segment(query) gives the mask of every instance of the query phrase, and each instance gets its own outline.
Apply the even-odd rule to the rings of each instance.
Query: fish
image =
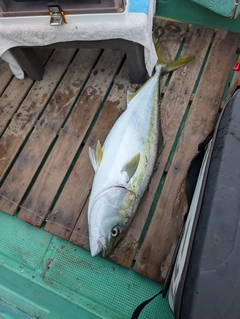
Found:
[[[127,108],[120,116],[115,123],[107,136],[103,145],[98,140],[95,151],[89,146],[89,153],[90,161],[95,172],[88,207],[88,221],[90,252],[93,257],[101,253],[104,258],[109,254],[119,241],[128,227],[135,214],[151,178],[158,158],[164,145],[164,141],[161,129],[160,110],[160,76],[183,66],[192,60],[195,56],[192,56],[169,63],[164,62],[156,46],[158,58],[154,75],[134,93],[127,92]]]

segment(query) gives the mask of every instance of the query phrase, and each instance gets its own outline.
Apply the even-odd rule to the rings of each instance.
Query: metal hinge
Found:
[[[61,5],[55,4],[48,4],[48,8],[50,13],[50,25],[53,26],[60,26],[61,24],[66,23],[66,21],[64,13],[60,6]]]

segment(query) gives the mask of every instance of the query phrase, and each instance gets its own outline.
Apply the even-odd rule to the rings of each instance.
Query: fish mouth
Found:
[[[94,257],[101,253],[102,257],[106,257],[110,252],[112,248],[113,245],[109,244],[107,244],[107,239],[104,237],[99,237],[97,241],[94,246],[90,247],[91,256]]]
[[[101,250],[106,248],[106,241],[107,243],[106,237],[102,236],[100,238],[99,236],[97,243],[99,247]]]
[[[102,236],[98,238],[97,242],[94,243],[96,244],[90,245],[90,250],[92,257],[94,257],[98,255],[98,254],[106,249],[106,238]]]

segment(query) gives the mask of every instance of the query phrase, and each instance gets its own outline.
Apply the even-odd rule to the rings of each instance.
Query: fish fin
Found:
[[[138,153],[133,157],[126,163],[124,165],[121,170],[121,172],[126,172],[126,173],[128,177],[128,182],[134,174],[137,169],[140,159],[140,153]]]
[[[103,154],[103,150],[101,145],[99,140],[97,143],[96,151],[94,151],[90,146],[89,149],[89,157],[92,165],[95,171],[96,172],[101,163]]]
[[[135,97],[137,93],[135,92],[133,93],[129,91],[127,91],[127,106],[131,101],[134,97]]]
[[[134,92],[131,92],[127,91],[127,106],[131,101],[142,89],[148,82],[147,80],[143,85],[139,86],[141,87],[139,88]]]
[[[155,50],[158,58],[157,65],[160,64],[166,64],[166,63],[163,59],[160,52],[158,47],[156,43],[154,41]]]
[[[90,146],[89,149],[89,155],[90,161],[95,171],[97,170],[98,166],[97,167],[96,153]]]
[[[168,73],[177,69],[185,65],[195,58],[195,56],[191,56],[184,58],[180,59],[177,61],[169,62],[169,63],[164,61],[159,50],[155,42],[155,48],[158,59],[156,66],[156,71],[160,66],[161,68],[161,73],[164,74]]]
[[[103,154],[103,150],[100,142],[98,139],[96,151],[97,159],[98,166],[100,166],[102,160]]]
[[[185,65],[195,58],[195,56],[188,56],[190,57],[183,58],[176,61],[175,61],[168,63],[167,64],[166,70],[165,73],[167,73],[175,70]]]

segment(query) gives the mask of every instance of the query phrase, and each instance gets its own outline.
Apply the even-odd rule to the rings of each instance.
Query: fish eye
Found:
[[[114,226],[111,231],[111,236],[115,238],[116,237],[119,235],[119,228],[116,226]]]

